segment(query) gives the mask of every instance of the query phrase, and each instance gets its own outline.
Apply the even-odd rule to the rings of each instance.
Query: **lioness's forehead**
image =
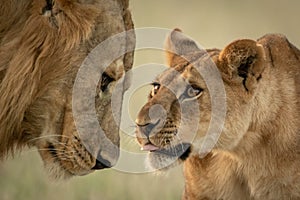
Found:
[[[210,67],[206,65],[215,65],[216,62],[218,58],[220,51],[221,50],[215,49],[210,49],[203,53],[203,52],[183,57],[176,58],[174,66],[167,69],[155,79],[155,81],[164,85],[168,85],[173,82],[177,80],[178,80],[179,76],[184,79],[187,83],[188,82],[192,84],[198,84],[196,83],[203,85],[203,80],[200,73],[201,71],[200,67]]]

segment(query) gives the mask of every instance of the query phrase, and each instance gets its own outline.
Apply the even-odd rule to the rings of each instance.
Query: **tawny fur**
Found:
[[[169,66],[178,71],[189,82],[195,83],[203,89],[203,93],[198,99],[201,115],[197,134],[193,143],[192,152],[184,163],[185,185],[185,191],[182,199],[191,200],[215,200],[220,199],[237,200],[252,199],[250,200],[300,199],[300,142],[299,138],[300,124],[300,51],[283,36],[278,34],[269,34],[255,41],[246,39],[234,41],[222,50],[213,49],[206,51],[221,73],[226,93],[227,112],[223,129],[215,146],[204,158],[198,154],[203,142],[202,138],[206,134],[212,114],[209,92],[203,79],[194,68],[193,63],[187,63],[183,57],[191,59],[195,53],[189,50],[177,56],[171,53],[166,54]],[[149,107],[154,104],[161,104],[168,114],[167,122],[178,123],[177,119],[171,116],[180,116],[174,105],[175,98],[165,87],[161,87],[142,109],[138,116],[138,123],[149,122]],[[173,51],[184,43],[196,46],[189,38],[174,37],[174,31],[168,39],[167,48]],[[159,133],[151,136],[149,141],[161,148],[168,148],[168,145],[161,145],[165,140],[164,131],[167,127],[163,127]],[[168,70],[158,77],[158,83],[163,83],[171,77],[175,85],[177,80]],[[159,155],[149,153],[152,160],[152,166],[161,166],[157,162],[162,162]],[[145,138],[141,137],[142,133],[138,132],[138,140],[142,146],[147,142]],[[182,139],[193,132],[187,129],[184,135],[175,135]],[[198,53],[199,61],[205,59]],[[168,139],[176,136],[168,133]],[[181,88],[177,83],[177,88]]]
[[[133,28],[130,14],[128,10],[128,0],[117,0],[109,2],[98,0],[56,0],[52,1],[40,0],[8,0],[1,3],[0,8],[0,97],[0,159],[5,158],[8,154],[20,149],[24,145],[33,145],[46,150],[48,140],[63,144],[67,147],[66,154],[69,148],[71,153],[77,148],[78,144],[69,143],[76,134],[76,130],[72,114],[72,87],[79,67],[88,53],[98,44],[110,36]],[[132,64],[132,52],[122,56],[123,71],[128,71]],[[110,137],[114,137],[113,142],[117,145],[119,140],[117,124],[110,122],[112,127]],[[46,166],[55,163],[48,152],[41,150],[41,154]],[[73,174],[80,173],[80,167],[75,167],[69,156],[64,156],[69,159],[69,169]],[[94,157],[88,164],[87,168],[96,163]],[[49,168],[65,168],[60,161],[58,166]],[[100,119],[106,119],[103,113],[98,113]],[[54,176],[64,176],[62,171]],[[69,138],[66,142],[60,138]],[[120,76],[113,77],[116,81]],[[85,155],[86,151],[79,149]],[[103,106],[102,110],[109,109]],[[114,17],[110,17],[114,11]],[[43,137],[46,139],[37,139]]]

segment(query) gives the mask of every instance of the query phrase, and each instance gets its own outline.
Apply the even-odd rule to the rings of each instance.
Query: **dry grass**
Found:
[[[87,176],[74,178],[67,182],[55,183],[49,181],[46,174],[43,170],[41,161],[36,152],[32,152],[28,153],[25,153],[21,156],[7,162],[4,165],[0,166],[0,200],[36,200],[40,199],[47,200],[57,199],[72,200],[110,200],[112,199],[135,200],[170,199],[178,199],[183,189],[183,182],[181,170],[179,168],[171,170],[166,176],[157,176],[150,174],[131,174],[115,171],[117,170],[104,170],[100,172],[96,172]]]

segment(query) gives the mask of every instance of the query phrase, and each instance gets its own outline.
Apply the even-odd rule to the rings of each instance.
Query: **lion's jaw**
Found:
[[[119,122],[121,112],[113,109],[121,109],[121,104],[122,96],[124,92],[123,87],[116,87],[116,81],[121,86],[123,82],[119,80],[125,72],[121,71],[119,75],[114,77],[112,81],[107,84],[107,87],[103,92],[100,87],[103,80],[99,82],[96,92],[94,108],[88,105],[84,98],[72,99],[77,96],[72,94],[73,88],[73,84],[61,86],[49,87],[46,93],[28,109],[26,117],[29,121],[23,126],[28,130],[35,122],[36,116],[39,116],[39,127],[35,130],[40,130],[41,134],[34,132],[30,133],[28,140],[31,145],[36,146],[44,162],[45,168],[48,169],[51,178],[58,179],[65,179],[74,176],[80,176],[88,174],[94,171],[114,166],[118,160],[119,154]],[[112,93],[116,93],[118,100],[112,105]],[[114,62],[106,71],[108,74],[115,69]],[[84,91],[81,91],[80,95],[85,95]],[[77,109],[76,113],[73,109]]]

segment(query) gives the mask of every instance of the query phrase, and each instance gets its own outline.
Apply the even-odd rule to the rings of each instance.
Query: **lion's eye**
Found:
[[[110,83],[114,81],[116,81],[111,77],[110,77],[105,71],[102,75],[101,85],[100,88],[103,93],[107,88]]]
[[[152,96],[156,95],[158,91],[160,88],[160,84],[155,82],[156,83],[152,83],[153,89],[152,87],[151,96]]]
[[[202,93],[203,89],[200,88],[196,86],[189,86],[188,88],[187,86],[186,93],[185,91],[187,97],[190,98],[199,97]]]

